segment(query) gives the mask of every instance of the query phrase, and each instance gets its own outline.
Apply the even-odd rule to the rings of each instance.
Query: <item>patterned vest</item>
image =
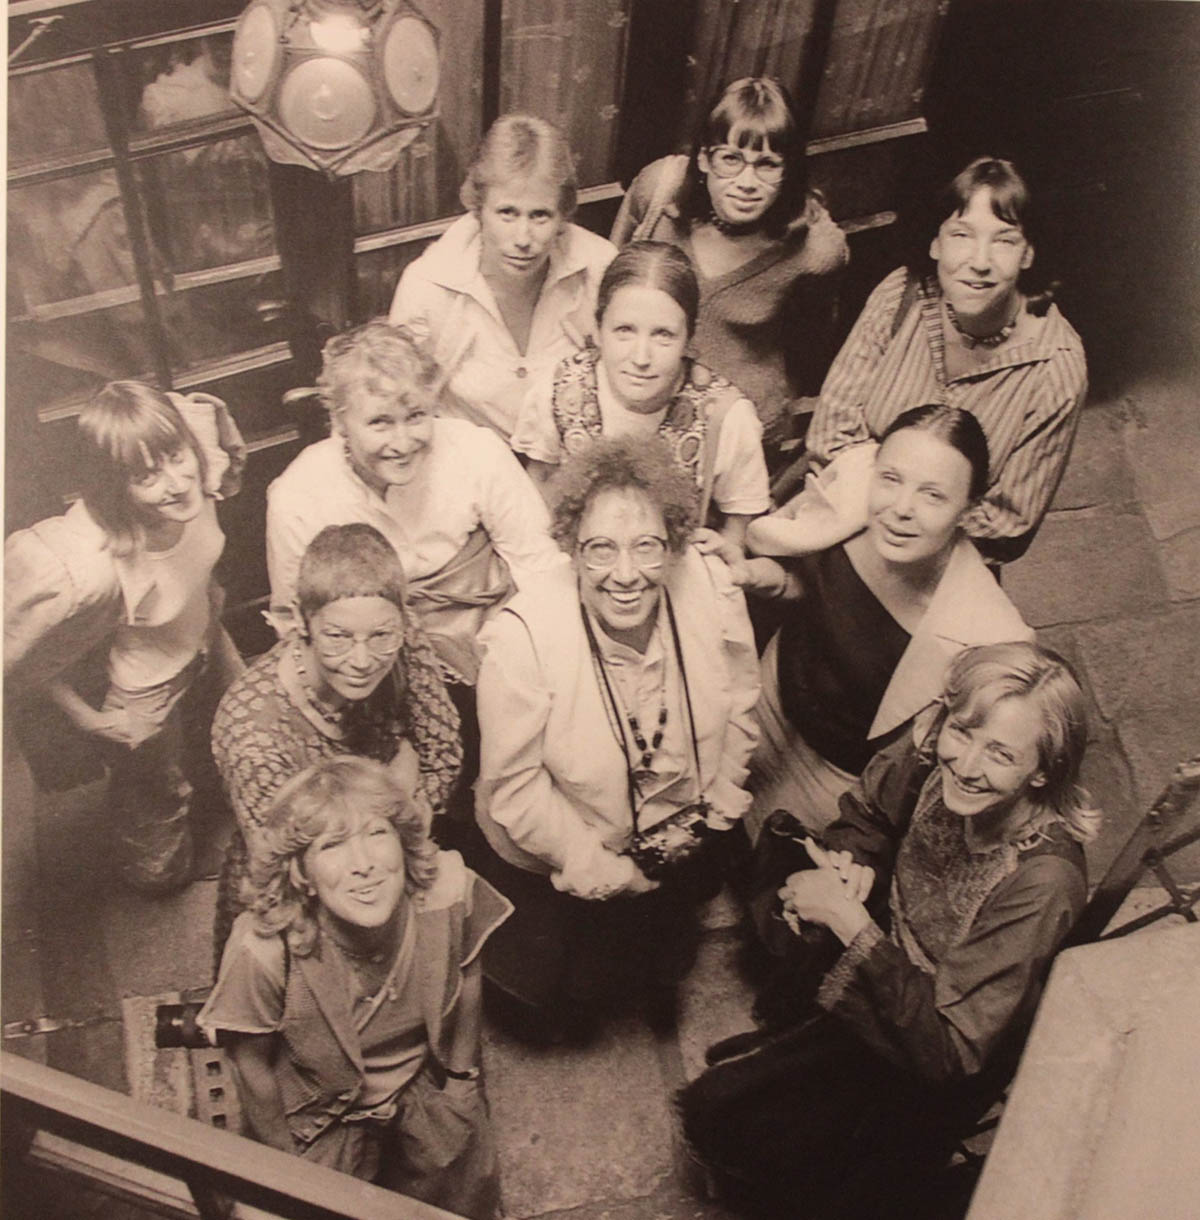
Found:
[[[728,407],[741,396],[736,386],[698,362],[685,358],[683,383],[658,427],[658,434],[668,445],[676,465],[693,479],[701,498],[702,521],[707,514],[712,495],[713,469],[721,422]],[[569,456],[578,454],[604,432],[598,394],[597,366],[601,355],[597,348],[589,346],[560,362],[555,372],[552,391],[552,414],[564,452]],[[708,434],[711,421],[714,425],[710,443]]]

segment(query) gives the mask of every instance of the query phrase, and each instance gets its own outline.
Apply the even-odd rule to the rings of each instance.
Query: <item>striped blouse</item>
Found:
[[[875,288],[828,373],[806,439],[813,464],[823,466],[845,447],[879,437],[894,418],[910,407],[938,401],[975,414],[988,438],[991,482],[984,499],[970,511],[965,527],[987,558],[1002,561],[1018,558],[1027,548],[1046,511],[1066,465],[1088,383],[1082,340],[1053,304],[1029,339],[998,349],[988,362],[952,380],[946,379],[939,293],[935,281],[923,280],[918,289],[918,308],[910,308],[893,335],[894,322],[904,294],[906,271],[900,267]]]

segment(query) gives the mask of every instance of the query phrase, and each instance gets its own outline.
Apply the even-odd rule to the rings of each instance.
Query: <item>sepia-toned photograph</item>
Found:
[[[1192,0],[9,0],[7,6],[2,867],[0,886],[0,1213],[20,1220],[1195,1220],[1200,1202],[1200,388],[1200,3]]]

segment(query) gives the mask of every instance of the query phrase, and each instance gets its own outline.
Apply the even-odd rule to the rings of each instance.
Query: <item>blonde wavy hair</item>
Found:
[[[304,884],[303,858],[307,849],[320,835],[375,815],[386,818],[396,830],[403,850],[407,894],[430,887],[437,874],[437,850],[416,807],[383,764],[357,755],[343,755],[323,760],[298,774],[278,791],[266,816],[262,832],[250,846],[250,870],[242,891],[243,904],[253,912],[258,932],[264,936],[285,934],[290,951],[300,957],[312,954],[319,940],[318,899]]]
[[[1102,816],[1079,781],[1088,735],[1084,695],[1074,674],[1063,657],[1049,649],[1025,641],[976,646],[960,653],[949,667],[940,709],[925,742],[932,758],[940,729],[951,714],[959,717],[973,727],[983,722],[994,705],[1005,698],[1016,697],[1029,701],[1040,722],[1037,747],[1044,784],[1029,791],[1028,799],[1048,820],[1060,822],[1071,837],[1084,844],[1097,835]]]

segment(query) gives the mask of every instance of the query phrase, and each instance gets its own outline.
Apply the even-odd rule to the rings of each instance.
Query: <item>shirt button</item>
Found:
[[[524,379],[527,375],[528,369],[524,366],[519,366],[516,370],[516,374],[518,378]]]

